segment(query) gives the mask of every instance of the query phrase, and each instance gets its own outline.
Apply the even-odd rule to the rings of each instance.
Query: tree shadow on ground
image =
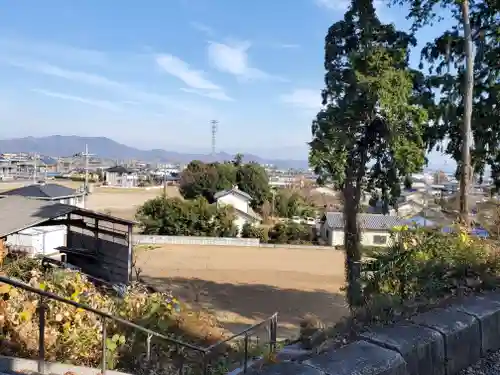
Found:
[[[220,283],[195,278],[191,279],[178,277],[168,278],[143,277],[144,282],[161,291],[170,290],[181,299],[190,302],[194,300],[193,304],[213,311],[226,329],[233,333],[239,332],[258,322],[263,320],[278,312],[278,337],[283,338],[298,337],[300,323],[306,314],[313,314],[325,325],[333,325],[348,313],[343,295],[322,290],[306,291],[294,289],[277,288],[269,285]]]

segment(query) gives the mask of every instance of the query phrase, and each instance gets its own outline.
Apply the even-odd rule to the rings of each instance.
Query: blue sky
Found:
[[[0,82],[0,105],[1,137],[36,136],[56,134],[110,137],[120,142],[140,148],[162,148],[174,150],[206,151],[210,149],[210,119],[220,120],[216,146],[219,150],[253,152],[266,156],[306,159],[312,118],[320,106],[323,77],[323,40],[328,27],[342,17],[347,5],[346,0],[296,0],[287,2],[263,0],[149,0],[145,3],[134,0],[108,1],[98,0],[70,1],[64,0],[24,1],[4,0],[0,17]],[[407,29],[404,9],[387,7],[377,2],[377,10],[381,19]],[[420,32],[421,41],[429,40],[449,25],[445,22]],[[418,64],[418,50],[411,60]]]

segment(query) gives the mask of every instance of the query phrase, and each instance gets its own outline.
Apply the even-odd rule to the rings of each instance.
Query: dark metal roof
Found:
[[[25,198],[18,196],[9,196],[11,197],[0,198],[0,237],[4,237],[20,231],[60,217],[70,213],[78,214],[83,216],[95,218],[123,225],[133,225],[135,222],[103,214],[69,205],[41,200]]]
[[[133,173],[133,170],[127,168],[122,166],[115,166],[104,170],[107,172],[113,173],[117,173],[124,174]]]
[[[52,183],[47,184],[36,184],[30,185],[15,189],[6,191],[1,193],[0,195],[5,196],[19,196],[31,198],[54,199],[58,198],[76,196],[82,195],[82,193],[79,193],[75,190],[58,184]]]
[[[379,214],[363,214],[357,214],[357,219],[361,229],[370,230],[384,230],[391,229],[397,226],[401,226],[405,224],[404,220],[396,216],[392,216]],[[334,229],[339,229],[344,228],[344,224],[343,213],[339,212],[329,212],[325,215],[328,226]]]

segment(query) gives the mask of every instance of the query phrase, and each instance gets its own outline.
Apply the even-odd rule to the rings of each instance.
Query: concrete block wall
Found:
[[[133,235],[133,244],[136,245],[142,244],[146,245],[155,244],[186,245],[201,245],[224,246],[245,246],[250,247],[259,246],[259,239],[238,238],[210,237],[182,236],[171,236],[149,235]]]
[[[183,236],[142,235],[133,235],[133,245],[140,245],[164,244],[179,245],[194,245],[231,246],[254,247],[277,248],[300,249],[325,250],[334,250],[334,248],[330,246],[299,245],[283,244],[261,244],[259,239],[249,238],[233,238],[211,237]]]
[[[465,368],[476,363],[482,356],[491,351],[500,350],[500,292],[471,297],[447,308],[441,308],[417,315],[411,319],[392,326],[374,329],[361,334],[357,341],[339,349],[332,349],[317,355],[313,355],[306,359],[289,359],[256,372],[249,371],[250,374],[275,375],[453,375]]]

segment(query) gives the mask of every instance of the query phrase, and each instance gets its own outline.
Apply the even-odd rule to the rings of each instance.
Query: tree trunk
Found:
[[[473,72],[473,46],[471,29],[469,17],[469,0],[462,0],[462,18],[464,29],[464,46],[466,65],[466,76],[464,100],[464,112],[463,123],[461,129],[462,142],[461,159],[460,190],[460,213],[461,219],[466,226],[469,227],[469,212],[468,195],[470,190],[471,178],[472,174],[470,152],[472,138],[471,127],[474,81]]]
[[[359,230],[357,220],[357,216],[359,201],[359,186],[355,186],[352,172],[348,174],[343,191],[344,201],[344,245],[346,254],[345,257],[345,265],[347,289],[347,299],[351,312],[354,308],[362,305],[362,293],[360,281],[361,271],[361,255]]]

